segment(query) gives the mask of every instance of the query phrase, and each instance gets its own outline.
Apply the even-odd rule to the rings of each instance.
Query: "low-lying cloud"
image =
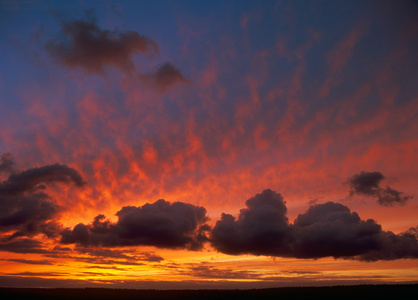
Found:
[[[151,246],[162,248],[200,250],[205,242],[210,242],[211,246],[220,252],[231,255],[247,254],[299,258],[315,258],[330,257],[365,261],[390,260],[405,258],[418,258],[417,229],[413,228],[406,232],[398,234],[382,230],[381,226],[374,219],[362,220],[356,212],[351,212],[349,208],[343,204],[331,202],[311,205],[305,213],[299,214],[292,224],[288,221],[286,203],[281,195],[271,190],[265,190],[246,201],[246,208],[241,209],[237,218],[229,214],[223,214],[212,229],[206,222],[208,219],[204,208],[180,202],[171,203],[164,200],[138,207],[130,206],[124,207],[117,213],[118,221],[113,223],[106,219],[104,215],[98,215],[90,225],[78,224],[72,229],[66,229],[61,232],[61,244],[76,244],[82,247],[106,247]]]
[[[30,237],[42,233],[49,237],[55,236],[60,231],[60,225],[56,219],[59,212],[60,208],[51,197],[47,194],[47,187],[58,183],[67,185],[72,183],[80,187],[85,184],[84,180],[76,170],[64,165],[54,164],[10,174],[8,178],[0,183],[0,233],[3,241],[10,241],[19,237]],[[11,161],[11,157],[9,157],[7,161]],[[10,167],[6,170],[10,171]]]
[[[81,223],[71,228],[62,229],[59,219],[60,208],[47,193],[47,187],[56,184],[73,184],[80,187],[86,183],[76,170],[64,165],[56,164],[11,173],[11,155],[2,155],[3,171],[11,175],[0,184],[0,235],[0,250],[18,253],[35,253],[51,255],[39,240],[31,239],[39,233],[51,238],[60,237],[60,244],[76,244],[75,250],[65,249],[65,253],[73,251],[95,257],[94,261],[107,261],[104,257],[123,259],[128,263],[134,263],[131,258],[157,262],[163,259],[155,254],[127,254],[123,251],[105,249],[120,247],[152,246],[159,248],[201,250],[206,242],[219,252],[231,255],[252,254],[278,257],[309,258],[329,257],[367,261],[390,260],[405,258],[418,258],[417,228],[412,228],[406,232],[399,234],[382,230],[381,226],[372,219],[362,220],[358,214],[342,204],[333,202],[319,204],[313,203],[305,213],[299,214],[292,224],[288,220],[286,203],[280,194],[268,189],[246,201],[246,208],[241,209],[237,218],[229,214],[223,213],[212,229],[207,223],[208,217],[205,208],[182,202],[171,203],[162,199],[142,206],[126,206],[117,212],[118,222],[112,222],[101,214],[97,215],[89,225]],[[351,193],[381,197],[389,193],[392,200],[399,192],[388,187],[384,189],[379,186],[384,177],[380,172],[363,172],[354,176],[350,180]],[[83,258],[88,262],[93,258]],[[60,253],[63,248],[56,247]]]
[[[207,240],[205,233],[209,228],[205,223],[208,219],[205,208],[192,205],[180,202],[171,203],[161,199],[151,204],[146,204],[140,207],[130,206],[123,207],[116,215],[118,219],[117,223],[112,223],[102,215],[96,216],[91,224],[86,225],[81,223],[77,225],[72,229],[65,229],[62,233],[61,243],[66,244],[77,244],[85,247],[92,246],[96,247],[100,246],[109,247],[134,246],[153,246],[161,248],[169,248],[173,249],[182,248],[193,250],[197,250],[203,247],[202,243]]]
[[[1,241],[0,244],[0,251],[4,251],[23,254],[33,253],[36,254],[46,254],[50,252],[44,248],[42,242],[33,239],[27,238],[19,238],[21,239],[10,241],[5,242]]]
[[[270,190],[266,190],[245,202],[248,207],[241,210],[237,219],[228,214],[223,214],[221,220],[217,221],[212,231],[211,240],[212,246],[220,252],[233,255],[247,254],[303,258],[314,258],[329,257],[362,260],[366,261],[389,260],[404,258],[418,258],[418,246],[416,235],[410,232],[397,235],[389,231],[383,231],[380,225],[371,219],[361,220],[356,212],[351,212],[349,208],[341,204],[332,202],[313,205],[304,213],[298,215],[293,224],[289,224],[286,215],[286,206],[281,195]]]
[[[288,220],[286,216],[287,210],[285,203],[282,196],[270,190],[266,190],[245,202],[248,207],[241,210],[237,220],[231,214],[222,214],[221,220],[217,221],[215,226],[212,231],[212,246],[219,251],[230,255],[247,254],[280,256],[290,251],[288,241],[290,237],[290,233]]]

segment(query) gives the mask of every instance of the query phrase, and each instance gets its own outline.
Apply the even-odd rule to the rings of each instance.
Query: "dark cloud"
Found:
[[[185,77],[183,75],[175,66],[167,62],[161,66],[153,73],[144,75],[140,75],[140,77],[145,83],[149,85],[156,90],[160,92],[166,92],[170,88],[178,84],[190,84],[191,82]]]
[[[271,275],[265,272],[250,270],[241,270],[236,268],[224,267],[219,263],[220,267],[214,265],[210,265],[205,262],[198,264],[191,264],[174,267],[180,275],[192,275],[192,277],[221,280],[260,280],[264,282],[269,281],[277,281],[284,282],[297,276],[298,280],[318,278],[324,279],[328,277],[320,272],[298,271],[281,271]]]
[[[18,259],[7,259],[7,261],[15,262],[25,264],[42,265],[52,265],[52,262],[47,260],[36,260]]]
[[[12,275],[31,276],[41,276],[52,277],[65,276],[69,276],[70,274],[71,273],[61,272],[36,272],[24,271],[26,272],[10,273],[7,275]]]
[[[25,238],[14,241],[8,242],[0,242],[0,251],[4,251],[16,253],[28,253],[45,254],[49,252],[49,251],[43,248],[43,244],[40,242],[36,240]]]
[[[134,250],[135,251],[130,251],[125,249],[121,250],[115,250],[99,248],[77,248],[74,250],[81,254],[87,254],[91,256],[98,257],[111,258],[124,259],[127,261],[138,261],[159,262],[165,259],[161,257],[152,252],[144,252],[138,253]]]
[[[293,234],[292,247],[293,251],[292,256],[300,258],[317,258],[331,256],[336,258],[341,257],[356,256],[371,250],[375,250],[379,249],[379,235],[382,231],[380,226],[370,219],[366,221],[361,220],[356,212],[351,212],[349,208],[339,203],[327,202],[328,203],[311,206],[306,213],[298,215],[292,227]]]
[[[406,258],[418,258],[418,247],[416,235],[412,229],[405,233],[397,235],[382,230],[380,225],[371,219],[361,220],[356,212],[351,212],[349,208],[341,204],[331,202],[313,205],[303,214],[298,215],[293,224],[289,224],[286,214],[286,207],[282,196],[270,190],[266,190],[246,202],[247,208],[241,210],[237,220],[231,215],[223,214],[212,230],[211,242],[213,247],[221,252],[234,255],[248,254],[303,258],[314,258],[329,257],[372,261],[377,260],[388,260]]]
[[[384,189],[381,189],[380,192],[377,197],[378,197],[378,203],[383,206],[404,205],[409,200],[413,198],[413,196],[411,195],[407,195],[404,193],[393,189],[388,186]]]
[[[10,275],[8,276],[0,275],[0,281],[3,287],[7,286],[12,287],[26,288],[28,287],[39,288],[40,286],[45,287],[53,287],[58,288],[66,287],[75,288],[80,286],[92,286],[96,287],[101,285],[96,283],[91,282],[87,282],[83,279],[75,280],[77,279],[68,279],[68,277],[64,279],[56,279],[58,278],[55,273],[46,273],[42,275],[48,278],[43,277],[39,277],[38,274],[24,275]],[[39,295],[32,297],[32,299],[36,299]],[[106,286],[106,284],[102,284],[102,287]],[[14,299],[19,299],[15,296]],[[11,297],[8,299],[13,299]]]
[[[25,171],[15,174],[11,174],[8,179],[0,184],[0,197],[7,196],[16,196],[43,190],[46,188],[45,184],[48,185],[58,182],[63,183],[68,183],[72,182],[79,186],[83,186],[85,183],[81,175],[75,170],[65,165],[55,164],[42,167],[29,169]]]
[[[99,277],[106,276],[119,276],[113,273],[106,273],[102,271],[98,272],[85,271],[83,272],[78,273],[82,275],[93,276],[101,276]]]
[[[61,183],[68,184],[73,183],[77,186],[83,186],[85,183],[80,175],[76,170],[64,165],[55,164],[42,167],[29,169],[18,173],[12,173],[7,180],[0,182],[0,233],[3,233],[2,240],[5,242],[24,236],[31,237],[37,234],[42,233],[50,237],[55,236],[58,232],[62,230],[61,225],[54,219],[61,209],[46,192],[47,187],[56,183]]]
[[[0,158],[0,173],[3,172],[10,173],[13,171],[14,163],[15,165],[12,155],[9,153],[3,153]]]
[[[107,247],[130,246],[144,245],[165,248],[186,248],[192,250],[197,250],[202,248],[202,244],[204,233],[208,229],[204,223],[208,220],[205,208],[179,202],[171,203],[161,199],[152,204],[146,204],[141,207],[129,206],[124,207],[117,213],[118,219],[117,223],[112,223],[102,215],[95,217],[92,223],[87,225],[81,223],[77,225],[72,229],[67,229],[61,232],[61,243],[66,244],[70,244],[74,243],[83,246],[103,246]]]
[[[229,268],[223,269],[201,263],[202,264],[193,264],[183,269],[180,269],[178,273],[186,275],[191,275],[194,277],[206,278],[215,279],[260,279],[259,273],[250,271],[240,270]]]
[[[58,213],[59,208],[56,204],[52,203],[47,195],[43,193],[35,193],[27,197],[16,197],[0,198],[2,210],[0,213],[0,232],[7,232],[17,230],[7,239],[12,239],[21,236],[32,236],[45,230],[46,233],[54,232],[54,228],[57,224],[52,219]]]
[[[228,267],[220,263],[200,262],[202,263],[194,263],[178,265],[178,264],[165,265],[164,267],[171,269],[175,269],[180,275],[191,275],[194,277],[220,280],[221,279],[227,280],[234,279],[238,280],[247,279],[268,281],[285,280],[293,277],[288,275],[297,275],[298,279],[305,278],[313,278],[315,275],[322,278],[327,277],[320,272],[304,271],[281,271],[271,275],[265,272],[250,270],[244,270]]]
[[[134,31],[107,30],[99,28],[95,19],[90,12],[85,19],[66,21],[61,21],[61,31],[58,39],[49,41],[46,46],[53,58],[62,64],[67,67],[74,68],[78,67],[83,69],[88,73],[103,74],[105,67],[110,65],[122,70],[130,72],[134,71],[135,67],[132,58],[133,54],[139,54],[151,57],[158,53],[158,44],[149,38]]]
[[[266,190],[250,199],[246,201],[247,208],[241,210],[238,219],[228,214],[222,214],[221,220],[217,221],[215,226],[212,231],[212,246],[221,252],[234,255],[241,254],[270,255],[274,256],[284,254],[289,252],[287,239],[289,239],[290,235],[288,220],[286,216],[287,209],[282,196],[270,190]]]
[[[397,235],[392,232],[388,231],[389,232],[381,231],[378,236],[378,248],[364,253],[357,257],[360,260],[366,261],[389,260],[393,260],[398,259],[409,258],[418,259],[418,244],[416,235],[408,232],[399,234]]]
[[[144,263],[140,261],[142,260],[130,259],[111,259],[104,257],[94,257],[88,256],[72,255],[60,253],[49,253],[44,255],[44,256],[57,259],[63,260],[63,259],[81,262],[89,264],[98,265],[114,265],[135,266],[144,265]]]
[[[63,260],[69,260],[82,262],[96,265],[121,265],[132,266],[143,265],[145,262],[158,263],[164,260],[164,258],[152,252],[142,252],[135,248],[113,249],[94,247],[87,248],[87,247],[63,248],[56,245],[53,250],[43,256]]]
[[[80,68],[89,74],[95,74],[104,75],[106,66],[112,66],[132,75],[136,73],[136,69],[133,60],[133,55],[138,54],[152,58],[159,50],[158,44],[151,39],[134,31],[125,31],[101,29],[98,25],[92,11],[87,11],[85,19],[65,21],[61,21],[61,28],[60,35],[55,39],[48,41],[46,47],[52,57],[64,66],[71,68]],[[165,92],[170,88],[178,84],[190,84],[190,81],[181,73],[179,69],[172,64],[168,62],[159,67],[155,72],[138,75],[141,81],[146,85],[161,93]]]
[[[119,270],[123,271],[127,269],[125,268],[124,268],[113,266],[108,266],[92,265],[88,265],[84,266],[84,268],[91,269],[97,269],[114,270]]]
[[[415,235],[415,236],[418,240],[418,226],[410,228],[404,233]]]
[[[52,249],[55,251],[64,252],[68,252],[72,251],[72,249],[68,247],[64,247],[56,246]]]
[[[378,172],[370,172],[362,171],[358,174],[356,174],[350,178],[348,182],[351,188],[350,193],[351,195],[356,194],[373,196],[377,193],[380,188],[379,185],[381,181],[385,178],[382,173]]]
[[[350,195],[356,194],[369,196],[377,198],[378,203],[382,206],[386,206],[403,205],[409,200],[414,197],[411,195],[407,195],[388,186],[385,188],[380,187],[380,182],[385,178],[382,173],[378,172],[369,172],[363,171],[358,174],[356,174],[350,178],[349,177],[348,183],[350,187]]]

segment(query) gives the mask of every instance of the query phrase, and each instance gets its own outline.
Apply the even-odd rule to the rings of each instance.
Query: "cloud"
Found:
[[[69,68],[81,68],[88,74],[93,74],[104,75],[106,66],[112,66],[128,74],[132,75],[136,73],[136,68],[133,59],[133,54],[142,55],[152,59],[159,51],[159,46],[155,41],[135,31],[125,31],[101,29],[98,25],[92,11],[87,11],[85,19],[75,20],[62,20],[60,35],[55,39],[50,39],[46,45],[46,48],[51,56],[62,65]],[[170,88],[178,84],[190,84],[190,81],[172,64],[167,62],[162,65],[154,72],[137,75],[143,83],[159,92],[164,93]]]
[[[18,240],[5,243],[0,241],[0,251],[4,251],[16,253],[22,253],[27,254],[25,253],[45,254],[49,252],[49,251],[43,248],[43,244],[39,241],[27,238],[23,238]]]
[[[165,259],[153,252],[147,252],[137,251],[137,248],[112,249],[93,247],[88,248],[86,247],[75,247],[73,250],[69,248],[63,248],[56,246],[51,252],[44,255],[46,257],[62,260],[68,260],[81,262],[96,265],[90,268],[99,267],[99,265],[116,265],[133,266],[144,265],[144,262],[155,263],[159,263]]]
[[[371,219],[361,220],[356,212],[351,212],[349,208],[341,204],[332,202],[313,205],[304,213],[298,215],[293,224],[289,224],[286,214],[287,209],[281,195],[270,190],[266,190],[246,202],[247,208],[241,210],[237,219],[227,214],[222,214],[221,220],[217,221],[212,231],[211,240],[212,246],[219,251],[230,255],[248,254],[303,258],[314,258],[329,257],[370,261],[381,260],[389,260],[405,258],[418,258],[418,245],[416,235],[413,231],[397,235],[389,231],[383,231],[380,225]]]
[[[370,219],[366,221],[361,220],[356,212],[351,212],[349,208],[339,203],[327,202],[328,203],[311,206],[306,213],[298,215],[292,227],[293,234],[292,247],[293,251],[292,256],[300,258],[317,258],[331,256],[335,258],[344,257],[351,257],[365,253],[371,250],[375,250],[379,248],[379,235],[382,231],[380,226]]]
[[[410,228],[404,233],[415,235],[415,236],[418,240],[418,226]]]
[[[191,275],[194,277],[202,278],[219,279],[260,279],[259,273],[250,271],[233,269],[231,268],[221,269],[214,266],[209,265],[205,265],[205,263],[201,263],[199,264],[191,264],[184,269],[180,268],[179,273],[183,275]]]
[[[20,263],[25,264],[42,265],[52,265],[52,262],[47,260],[36,260],[18,259],[7,259],[7,261]]]
[[[377,198],[378,203],[382,206],[386,206],[403,205],[414,196],[410,195],[406,195],[402,192],[395,190],[388,186],[384,189],[380,187],[380,182],[385,178],[382,173],[378,172],[370,172],[362,171],[358,174],[356,174],[349,178],[348,183],[350,186],[350,195],[356,194],[369,196]]]
[[[378,248],[364,253],[357,258],[360,260],[367,261],[388,260],[392,260],[405,258],[409,258],[418,259],[418,246],[417,237],[415,234],[408,232],[402,233],[397,235],[392,232],[388,231],[383,231],[379,233],[378,240]]]
[[[413,196],[411,195],[406,195],[402,192],[393,189],[388,186],[384,189],[381,189],[379,194],[378,195],[378,203],[383,206],[404,205],[409,200],[413,198]]]
[[[103,74],[106,66],[113,66],[126,72],[131,72],[135,70],[132,55],[137,54],[153,57],[158,51],[158,44],[154,41],[143,35],[135,31],[123,31],[115,30],[113,31],[99,28],[96,19],[92,16],[91,12],[87,12],[85,19],[68,21],[62,21],[60,35],[57,40],[49,40],[46,47],[53,58],[63,65],[70,68],[81,68],[86,72],[92,74]]]
[[[316,276],[324,278],[324,275],[319,272],[305,271],[280,271],[279,273],[269,274],[265,270],[261,271],[249,270],[244,270],[231,267],[226,267],[222,265],[222,263],[213,265],[207,262],[203,262],[199,263],[194,263],[179,265],[170,265],[169,268],[175,268],[180,275],[191,275],[194,277],[210,279],[237,280],[247,279],[269,281],[285,280],[291,278],[289,275],[297,275],[298,279],[305,278],[312,278]]]
[[[43,276],[50,277],[65,276],[69,276],[70,274],[71,273],[61,272],[34,272],[26,271],[24,272],[10,273],[7,275],[13,275],[32,276]]]
[[[144,252],[138,253],[134,250],[129,250],[125,249],[121,250],[115,250],[99,248],[75,248],[76,251],[81,254],[87,254],[94,257],[113,258],[120,259],[124,259],[127,261],[133,261],[137,262],[138,261],[159,262],[165,259],[161,257],[152,252],[148,253],[149,252]]]
[[[357,194],[373,196],[378,193],[379,187],[380,182],[385,178],[382,173],[378,172],[370,172],[362,171],[358,174],[356,174],[351,177],[348,182],[351,188],[350,195]]]
[[[10,241],[16,238],[25,236],[31,237],[37,234],[42,233],[50,237],[55,236],[61,229],[61,225],[54,219],[61,209],[46,192],[47,187],[59,183],[69,184],[72,183],[79,187],[85,184],[82,177],[76,170],[64,165],[55,164],[42,167],[29,169],[18,173],[14,173],[9,176],[7,180],[0,182],[0,232],[4,241]]]
[[[150,74],[140,75],[140,77],[145,83],[149,85],[156,90],[160,92],[164,92],[170,88],[178,84],[191,84],[191,82],[185,77],[183,75],[175,66],[167,62],[158,68],[155,72]]]
[[[67,184],[71,182],[75,183],[79,187],[86,185],[81,175],[76,170],[65,165],[56,164],[52,165],[48,165],[43,167],[29,169],[16,174],[11,174],[8,179],[0,184],[0,196],[16,196],[38,191],[43,190],[47,187],[43,184],[49,185],[58,182]]]
[[[247,208],[241,210],[238,219],[228,214],[222,214],[221,220],[217,221],[212,231],[212,246],[219,251],[224,253],[233,255],[242,254],[269,255],[275,256],[284,254],[289,252],[287,239],[290,237],[290,229],[286,215],[287,209],[282,196],[270,190],[265,190],[261,193],[246,201]]]
[[[202,244],[205,239],[204,232],[208,230],[205,223],[208,219],[205,208],[192,205],[180,202],[171,203],[161,199],[151,204],[146,204],[141,207],[129,206],[124,207],[117,213],[118,219],[117,223],[112,223],[102,215],[96,216],[91,224],[87,225],[81,223],[77,225],[72,229],[66,229],[61,232],[61,243],[66,244],[76,244],[87,247],[90,246],[97,246],[112,247],[145,245],[163,248],[186,248],[192,250],[197,250],[202,248]]]
[[[49,253],[44,255],[44,256],[57,259],[64,260],[62,259],[76,261],[96,265],[114,265],[135,266],[144,265],[143,261],[149,261],[146,259],[141,259],[144,258],[140,256],[138,257],[133,257],[129,259],[111,259],[104,257],[81,256],[78,254],[74,255],[70,255],[61,253]]]
[[[14,161],[12,155],[9,153],[3,153],[0,158],[0,172],[10,173],[13,171]]]

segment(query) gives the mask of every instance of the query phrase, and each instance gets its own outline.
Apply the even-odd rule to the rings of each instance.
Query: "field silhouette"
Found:
[[[242,300],[251,299],[274,299],[278,300],[291,299],[376,299],[381,298],[385,299],[393,297],[408,299],[418,299],[418,284],[398,285],[368,285],[346,286],[318,287],[290,287],[261,289],[239,290],[146,290],[124,289],[88,288],[53,288],[49,289],[33,288],[0,288],[0,298],[10,300],[39,299],[44,300],[55,299],[59,300],[76,299],[87,299],[92,300],[96,299],[105,300],[110,299],[114,300],[135,299],[147,300],[172,299],[180,299],[184,300],[193,299],[203,300],[210,299],[238,299]]]

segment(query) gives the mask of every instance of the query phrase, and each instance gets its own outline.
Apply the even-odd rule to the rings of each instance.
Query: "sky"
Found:
[[[418,282],[418,38],[417,1],[82,1],[1,0],[0,5],[0,263],[0,286],[25,287],[90,287],[171,289],[240,288]]]

